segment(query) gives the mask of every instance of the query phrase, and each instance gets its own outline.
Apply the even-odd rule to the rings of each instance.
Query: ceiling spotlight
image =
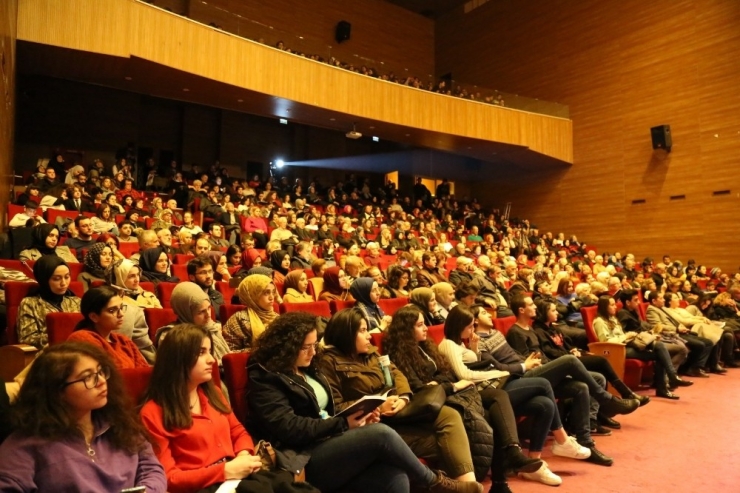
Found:
[[[277,168],[282,168],[284,165],[285,164],[283,159],[276,159],[275,164]]]
[[[288,124],[288,120],[284,118],[280,118],[279,121],[280,125],[281,124],[287,125]]]
[[[374,136],[373,135],[372,140],[375,142],[379,142],[380,139],[378,138],[380,137]]]

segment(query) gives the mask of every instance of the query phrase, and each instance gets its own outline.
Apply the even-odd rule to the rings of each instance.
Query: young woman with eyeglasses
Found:
[[[363,415],[362,411],[348,416],[336,415],[337,411],[329,383],[318,369],[314,360],[318,343],[316,317],[304,312],[289,312],[276,319],[261,336],[248,364],[249,382],[248,402],[251,420],[258,438],[268,440],[276,447],[279,460],[285,467],[296,471],[305,469],[307,481],[326,493],[347,490],[363,493],[408,493],[411,482],[433,493],[483,491],[478,483],[454,481],[422,464],[396,432],[379,421],[379,414],[375,412]],[[358,313],[357,320],[363,319]]]
[[[109,286],[101,286],[87,291],[81,300],[81,312],[84,318],[77,325],[74,332],[69,336],[68,341],[85,342],[100,347],[110,356],[118,369],[128,368],[147,367],[149,365],[135,343],[128,337],[118,332],[124,324],[124,317],[127,307],[118,290]]]
[[[44,491],[117,492],[124,489],[144,486],[148,493],[165,493],[167,486],[163,469],[145,438],[145,431],[132,405],[126,398],[125,388],[112,360],[98,347],[83,343],[66,342],[48,348],[38,356],[31,367],[14,409],[14,432],[0,447],[0,491]]]

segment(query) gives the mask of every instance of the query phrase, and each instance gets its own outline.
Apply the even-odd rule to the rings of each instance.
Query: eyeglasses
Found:
[[[112,315],[116,315],[120,312],[122,314],[126,312],[127,306],[128,305],[123,304],[116,307],[106,308],[105,311],[110,314]]]
[[[317,341],[316,343],[305,345],[301,347],[300,351],[306,353],[308,353],[312,348],[315,353],[317,351],[319,346],[319,342]]]
[[[83,382],[86,389],[92,389],[98,386],[101,376],[107,381],[110,377],[111,373],[109,367],[101,367],[97,372],[89,374],[84,377],[77,380],[65,383],[62,388],[66,388],[68,386],[76,383]]]

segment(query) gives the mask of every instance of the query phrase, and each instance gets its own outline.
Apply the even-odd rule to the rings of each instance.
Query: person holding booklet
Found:
[[[337,312],[332,316],[324,333],[325,348],[319,359],[318,365],[328,384],[334,405],[339,412],[364,396],[385,392],[390,386],[395,392],[379,408],[380,417],[387,418],[396,415],[409,403],[412,392],[405,376],[391,363],[386,374],[381,366],[381,357],[372,345],[366,318],[361,309],[354,307]],[[418,457],[427,459],[440,458],[446,473],[458,480],[476,484],[470,446],[460,414],[448,406],[443,406],[434,421],[400,425],[391,424]]]
[[[307,481],[325,493],[348,490],[364,493],[409,493],[411,482],[434,493],[482,493],[482,486],[475,482],[457,482],[423,465],[395,431],[379,422],[379,412],[364,414],[360,412],[350,416],[334,416],[337,411],[328,382],[318,370],[314,358],[318,344],[316,317],[304,312],[290,312],[278,317],[259,338],[248,362],[249,389],[247,395],[250,428],[263,435],[254,437],[267,440],[275,447],[280,467],[293,471],[305,470]]]

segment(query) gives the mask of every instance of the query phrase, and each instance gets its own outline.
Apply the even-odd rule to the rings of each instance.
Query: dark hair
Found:
[[[647,301],[651,303],[660,296],[661,296],[657,289],[649,292],[647,297]]]
[[[129,219],[125,219],[118,224],[119,229],[123,227],[125,225],[130,225],[132,228],[132,232],[133,234],[133,230],[137,228],[137,226]],[[127,215],[128,217],[128,212]],[[119,243],[120,245],[120,240]]]
[[[204,255],[200,255],[189,260],[187,264],[187,271],[188,275],[195,275],[197,270],[204,267],[208,266],[212,266],[210,258]]]
[[[34,201],[36,200],[28,199],[24,205],[25,208],[32,209],[37,209],[39,206],[38,202]]]
[[[250,357],[250,361],[254,361],[270,371],[287,373],[292,372],[295,362],[308,334],[317,330],[315,316],[305,312],[288,312],[278,317],[271,323],[257,340],[257,347],[253,351]]]
[[[512,298],[510,304],[510,308],[514,314],[517,318],[519,315],[519,310],[526,307],[526,302],[525,300],[527,296],[521,295],[517,295]]]
[[[432,381],[434,372],[430,374],[426,366],[427,359],[420,354],[419,349],[420,347],[435,364],[437,371],[446,372],[450,370],[450,366],[446,358],[440,354],[434,341],[429,338],[418,343],[415,338],[415,324],[422,313],[419,308],[413,305],[407,305],[394,313],[392,321],[387,330],[383,345],[385,351],[401,372],[407,375],[414,374],[425,383]]]
[[[344,355],[353,357],[357,356],[356,343],[357,334],[360,330],[362,321],[366,319],[362,310],[358,306],[341,310],[334,314],[329,321],[326,327],[324,335],[324,344],[333,346]]]
[[[638,291],[634,289],[626,289],[621,291],[620,300],[625,308],[627,303],[631,301],[633,297],[638,295]]]
[[[75,226],[79,228],[79,224],[82,220],[89,219],[91,219],[90,218],[84,215],[78,215],[74,220]]]
[[[74,330],[95,330],[95,323],[90,319],[89,315],[93,313],[100,315],[113,297],[122,295],[119,290],[110,286],[103,286],[92,288],[85,292],[81,300],[80,307],[80,311],[84,318],[76,326]]]
[[[230,261],[230,260],[233,255],[240,255],[240,260],[238,265],[241,265],[241,255],[242,251],[240,246],[235,244],[231,244],[233,245],[229,246],[225,254],[227,258],[227,265],[231,266]]]
[[[458,301],[468,296],[472,295],[476,295],[476,297],[480,290],[469,281],[462,281],[456,288],[455,293],[455,297]]]
[[[211,339],[211,353],[213,353],[213,343],[211,335],[205,328],[192,324],[178,324],[168,331],[166,336],[160,339],[156,360],[144,401],[152,400],[162,408],[163,423],[165,430],[184,429],[190,428],[193,422],[190,410],[188,385],[191,371],[199,357],[204,338]],[[199,385],[212,407],[225,415],[232,411],[223,396],[217,389],[215,383],[211,380]]]
[[[550,305],[554,305],[555,303],[551,301],[547,301],[541,298],[539,298],[534,302],[537,308],[537,313],[535,319],[541,323],[546,325],[548,321],[548,315],[547,313],[549,309]]]
[[[389,267],[388,272],[388,277],[387,286],[393,289],[399,289],[401,277],[406,274],[410,277],[411,273],[410,269],[404,267],[399,265],[394,265]]]
[[[102,367],[110,372],[110,376],[106,381],[108,390],[107,403],[101,408],[92,411],[93,420],[100,418],[111,426],[106,435],[115,448],[134,454],[144,449],[146,432],[129,399],[121,377],[111,359],[102,349],[87,343],[64,342],[44,349],[33,362],[20,390],[17,403],[13,407],[12,413],[15,429],[25,436],[44,438],[53,441],[60,441],[82,436],[77,424],[77,418],[71,414],[71,410],[62,397],[66,382],[71,376],[75,366],[81,356],[85,356],[97,361]]]
[[[473,311],[462,305],[456,305],[448,314],[447,318],[444,325],[444,333],[446,338],[457,344],[460,344],[462,340],[461,335],[467,326],[476,319],[475,318]]]
[[[599,316],[603,318],[608,320],[610,316],[608,312],[608,308],[612,299],[610,296],[603,295],[605,296],[600,296],[597,302],[597,312]]]

